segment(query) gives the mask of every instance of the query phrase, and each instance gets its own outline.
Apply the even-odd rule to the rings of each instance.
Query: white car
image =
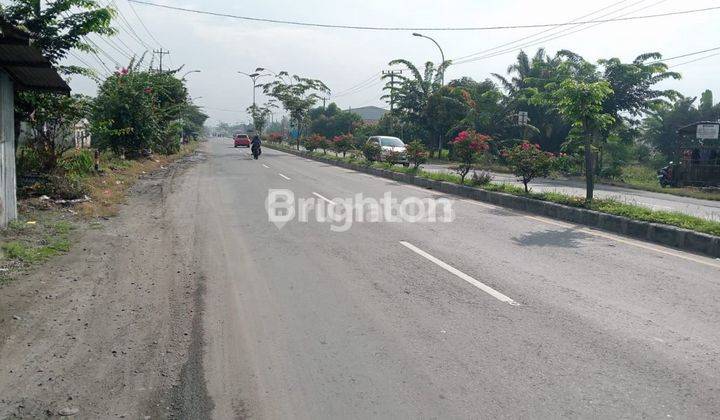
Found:
[[[373,136],[368,139],[368,142],[376,144],[381,147],[381,160],[387,161],[388,157],[392,155],[393,163],[400,163],[407,167],[409,164],[406,151],[406,147],[403,141],[397,137],[385,136]]]

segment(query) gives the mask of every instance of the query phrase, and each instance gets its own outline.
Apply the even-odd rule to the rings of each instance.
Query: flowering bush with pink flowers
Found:
[[[452,152],[455,158],[459,163],[455,169],[461,178],[461,184],[464,183],[465,178],[474,165],[477,161],[478,157],[489,150],[489,141],[491,141],[491,137],[487,135],[481,134],[473,130],[461,131],[451,143],[452,147]]]
[[[345,134],[343,135],[338,135],[333,138],[332,147],[337,153],[342,153],[342,156],[345,157],[348,151],[352,150],[353,146],[353,136],[350,134]]]
[[[529,192],[528,184],[533,178],[547,176],[552,168],[555,158],[553,154],[549,152],[542,151],[539,145],[523,141],[522,143],[512,148],[503,150],[501,154],[508,164],[513,173],[520,178],[524,185],[526,194]]]

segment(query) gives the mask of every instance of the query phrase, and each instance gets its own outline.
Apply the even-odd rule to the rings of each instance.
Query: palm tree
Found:
[[[442,148],[444,133],[432,109],[445,101],[456,101],[448,96],[442,82],[446,70],[452,62],[446,61],[437,67],[431,62],[427,62],[422,72],[410,61],[403,59],[397,59],[390,62],[389,65],[403,65],[409,72],[409,76],[395,74],[394,76],[387,74],[382,77],[387,81],[384,90],[388,93],[381,98],[386,99],[393,98],[394,110],[401,118],[425,131],[429,137],[437,139],[438,157]]]

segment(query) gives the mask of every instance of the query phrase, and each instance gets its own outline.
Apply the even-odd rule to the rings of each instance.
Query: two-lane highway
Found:
[[[232,149],[228,140],[206,143],[207,160],[184,174],[183,193],[169,204],[202,214],[193,246],[204,278],[203,371],[215,418],[342,418],[651,417],[717,418],[720,412],[720,261],[475,202],[446,197],[434,192],[265,149],[259,161],[251,160],[246,150]],[[310,217],[307,222],[292,220],[279,227],[268,220],[267,200],[270,189],[289,189],[297,199],[314,199],[331,207],[359,193],[378,200],[390,192],[394,198],[452,199],[453,222],[356,222],[342,233]]]

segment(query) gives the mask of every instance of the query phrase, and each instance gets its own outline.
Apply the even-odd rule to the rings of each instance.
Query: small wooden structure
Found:
[[[677,129],[676,160],[672,167],[672,185],[679,186],[720,187],[720,121],[700,121]]]
[[[9,221],[17,218],[15,159],[15,132],[14,109],[14,91],[29,90],[51,91],[65,94],[69,94],[70,88],[48,61],[39,51],[30,46],[30,39],[27,33],[11,25],[0,16],[0,227],[5,227]]]

